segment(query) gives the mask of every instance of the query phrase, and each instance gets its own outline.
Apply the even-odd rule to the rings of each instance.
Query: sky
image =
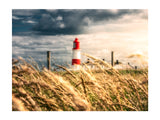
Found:
[[[46,51],[51,51],[55,62],[64,63],[62,62],[70,63],[71,61],[73,41],[76,37],[80,40],[81,52],[87,53],[101,59],[105,59],[106,61],[110,62],[110,55],[111,51],[115,51],[115,59],[117,59],[124,63],[128,63],[128,61],[135,65],[139,65],[143,63],[147,63],[148,57],[148,9],[12,9],[12,57],[15,58],[19,56],[26,58],[29,56],[33,57],[37,62],[41,61],[42,65],[46,60]],[[87,59],[82,55],[82,62]],[[137,56],[141,54],[141,57]],[[131,55],[133,57],[127,57]]]

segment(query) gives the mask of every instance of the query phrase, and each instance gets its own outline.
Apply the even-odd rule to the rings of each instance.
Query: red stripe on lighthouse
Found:
[[[77,64],[75,65],[80,65],[81,63],[80,59],[72,59],[72,65]]]

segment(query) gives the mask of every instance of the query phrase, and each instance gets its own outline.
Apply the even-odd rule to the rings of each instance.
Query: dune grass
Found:
[[[116,70],[111,67],[108,63],[101,60],[95,58],[89,55],[85,55],[90,58],[91,58],[94,62],[98,69],[97,70],[93,70],[87,67],[87,64],[85,70],[82,66],[79,71],[72,71],[65,67],[57,65],[57,66],[65,71],[50,71],[45,68],[41,71],[21,58],[18,59],[22,62],[12,69],[12,110],[15,111],[148,111],[148,69],[134,70]],[[101,67],[102,64],[109,69],[105,69]]]

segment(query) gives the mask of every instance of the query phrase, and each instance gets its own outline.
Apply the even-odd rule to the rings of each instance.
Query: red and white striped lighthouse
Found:
[[[80,47],[80,43],[78,39],[79,38],[75,38],[75,40],[73,42],[73,47],[72,52],[73,50],[72,55],[72,63],[73,69],[79,69],[79,67],[81,63],[81,56]]]

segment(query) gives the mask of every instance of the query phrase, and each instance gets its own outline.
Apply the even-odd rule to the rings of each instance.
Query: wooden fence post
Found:
[[[115,64],[119,64],[119,61],[117,59]]]
[[[50,60],[51,56],[51,52],[49,51],[47,51],[47,64],[48,70],[51,70],[51,61]]]
[[[136,71],[137,70],[137,66],[135,66]]]
[[[114,51],[112,51],[111,54],[111,65],[114,66]]]

